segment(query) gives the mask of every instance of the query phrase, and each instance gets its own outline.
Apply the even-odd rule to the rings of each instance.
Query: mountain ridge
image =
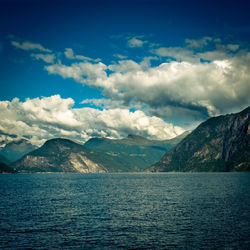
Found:
[[[115,169],[119,169],[123,172],[130,171],[128,172],[134,171],[138,172],[143,170],[149,165],[160,159],[163,155],[166,152],[184,138],[188,132],[186,132],[176,138],[168,140],[152,140],[136,135],[129,135],[125,138],[121,139],[95,138],[92,138],[85,143],[84,146],[99,153],[103,157],[102,161],[106,166],[109,165],[113,172],[117,170]],[[89,156],[94,158],[94,154]]]
[[[83,145],[79,144],[67,139],[61,138],[56,138],[48,140],[39,148],[27,154],[19,160],[12,164],[11,166],[21,172],[136,172],[141,171],[154,162],[160,159],[163,154],[185,136],[185,134],[183,134],[171,144],[172,140],[168,140],[162,141],[152,140],[136,135],[128,135],[128,137],[122,139],[92,138]]]
[[[47,141],[39,148],[27,154],[10,166],[20,172],[137,172],[145,170],[147,172],[165,172],[174,171],[186,172],[241,171],[250,171],[250,106],[239,113],[223,115],[211,118],[199,125],[196,129],[191,132],[186,132],[179,136],[169,140],[152,140],[136,135],[131,134],[122,139],[96,138],[91,138],[83,146],[70,140],[61,138],[55,138]],[[148,165],[152,166],[146,169]]]
[[[80,172],[84,173],[95,172],[108,172],[103,166],[92,161],[86,156],[85,147],[70,140],[61,138],[56,138],[47,141],[39,148],[27,154],[22,158],[10,166],[21,172],[29,172],[33,173],[38,172]]]
[[[203,171],[250,171],[250,106],[245,109],[238,113],[223,115],[211,118],[201,124],[191,133],[184,138],[179,144],[164,155],[160,161],[154,164],[145,171],[160,172],[179,171],[183,172],[192,171],[190,172]]]

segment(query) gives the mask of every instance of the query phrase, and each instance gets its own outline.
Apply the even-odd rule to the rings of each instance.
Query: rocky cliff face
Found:
[[[101,164],[98,164],[88,158],[85,148],[81,145],[75,143],[69,140],[63,139],[53,139],[48,141],[40,148],[28,154],[13,164],[11,166],[20,172],[74,172],[93,173],[108,172]]]
[[[250,106],[248,108],[239,113],[212,118],[203,123],[199,126],[173,149],[166,153],[160,161],[149,168],[148,171],[229,171],[250,171]]]

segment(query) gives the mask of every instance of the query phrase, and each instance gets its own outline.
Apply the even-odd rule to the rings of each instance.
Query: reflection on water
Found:
[[[250,173],[197,173],[179,174],[174,174],[34,174],[0,175],[0,246],[8,248],[84,248],[115,249],[120,247],[127,248],[210,249],[247,249],[250,244]]]

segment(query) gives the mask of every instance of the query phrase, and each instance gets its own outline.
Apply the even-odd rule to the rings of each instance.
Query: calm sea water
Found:
[[[23,249],[29,248],[38,249],[87,249],[91,248],[102,249],[132,248],[165,249],[249,249],[250,245],[250,173],[213,173],[179,174],[174,174],[34,174],[0,175],[0,248]]]

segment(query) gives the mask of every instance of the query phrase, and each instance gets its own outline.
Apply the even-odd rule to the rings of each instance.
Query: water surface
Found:
[[[247,249],[250,244],[250,173],[167,173],[165,174],[20,174],[0,175],[0,247],[4,248],[21,249],[29,248],[42,249],[54,248],[77,249],[89,248],[104,249],[130,248],[167,249]]]

